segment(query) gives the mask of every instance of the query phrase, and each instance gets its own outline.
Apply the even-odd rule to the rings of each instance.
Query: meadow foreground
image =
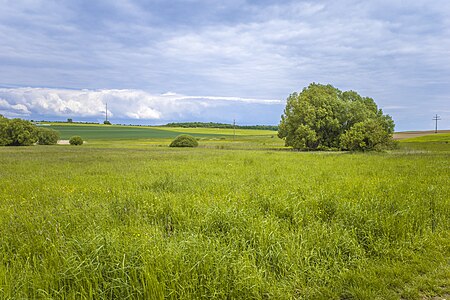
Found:
[[[4,299],[26,298],[37,299],[270,299],[429,299],[450,294],[450,223],[449,144],[421,151],[420,144],[409,144],[407,148],[387,153],[352,154],[348,153],[310,153],[264,150],[225,150],[218,147],[191,149],[173,149],[145,144],[98,144],[94,143],[77,147],[63,145],[0,149],[0,297]]]

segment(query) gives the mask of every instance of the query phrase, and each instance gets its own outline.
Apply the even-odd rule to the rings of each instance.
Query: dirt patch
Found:
[[[62,145],[67,145],[71,144],[69,142],[69,140],[59,140],[57,143],[57,144]],[[84,140],[83,144],[87,144],[86,140],[85,142]]]

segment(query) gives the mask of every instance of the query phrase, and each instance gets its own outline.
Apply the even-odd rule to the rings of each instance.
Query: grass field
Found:
[[[439,151],[448,152],[450,145],[450,133],[442,133],[438,134],[432,134],[415,137],[410,138],[402,140],[400,144],[404,150],[409,151],[430,151],[435,152]]]
[[[172,149],[166,146],[167,138],[107,141],[97,134],[98,139],[79,147],[65,145],[0,148],[0,297],[5,299],[441,299],[450,295],[450,197],[449,174],[450,148],[447,137],[434,141],[402,141],[400,150],[383,153],[353,154],[349,153],[273,151],[282,142],[268,134],[241,136],[236,141],[205,138],[197,149]]]
[[[120,139],[124,140],[147,139],[171,139],[183,133],[188,133],[198,138],[208,138],[233,137],[234,133],[238,136],[276,136],[277,131],[261,130],[237,129],[238,130],[228,129],[204,128],[180,128],[160,127],[138,126],[105,125],[83,124],[67,124],[53,123],[47,127],[59,131],[61,135],[61,139],[68,139],[72,136],[77,135],[81,136],[85,140],[112,140]]]
[[[425,143],[435,142],[446,143],[450,142],[450,133],[441,133],[439,134],[431,134],[418,137],[414,137],[403,140],[404,143],[419,142],[427,142]]]

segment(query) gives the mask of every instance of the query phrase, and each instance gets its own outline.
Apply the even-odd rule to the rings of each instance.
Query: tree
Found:
[[[171,143],[169,146],[172,147],[197,147],[198,145],[198,143],[196,139],[189,135],[184,134],[177,136]]]
[[[59,132],[52,129],[44,128],[39,128],[38,131],[37,136],[38,134],[38,144],[43,145],[52,145],[57,144],[58,141],[60,137]]]
[[[300,93],[293,93],[288,97],[286,107],[279,126],[278,137],[285,139],[285,145],[302,150],[340,149],[347,150],[367,150],[383,148],[388,146],[394,130],[394,123],[391,117],[383,114],[382,110],[378,108],[374,100],[368,97],[362,97],[354,91],[343,92],[332,86],[312,83]],[[361,139],[368,143],[364,147],[348,148],[358,143]],[[370,133],[381,138],[377,140],[366,138]],[[360,125],[353,129],[356,124]]]
[[[0,115],[0,145],[9,146],[26,146],[31,145],[37,142],[37,127],[30,122],[25,120],[17,119],[7,119]]]

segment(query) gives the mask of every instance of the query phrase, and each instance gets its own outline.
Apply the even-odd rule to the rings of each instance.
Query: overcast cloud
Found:
[[[329,83],[343,90],[357,90],[361,95],[373,97],[384,111],[394,116],[398,130],[433,129],[432,115],[436,113],[442,116],[441,127],[450,127],[450,2],[442,0],[432,1],[356,1],[348,0],[326,1],[246,1],[242,0],[220,1],[211,0],[145,1],[19,1],[0,0],[0,113],[10,116],[62,119],[67,118],[101,120],[105,102],[109,103],[111,118],[122,122],[161,123],[168,121],[231,121],[236,117],[241,124],[277,124],[283,111],[284,101],[290,93],[300,90],[312,82]]]

